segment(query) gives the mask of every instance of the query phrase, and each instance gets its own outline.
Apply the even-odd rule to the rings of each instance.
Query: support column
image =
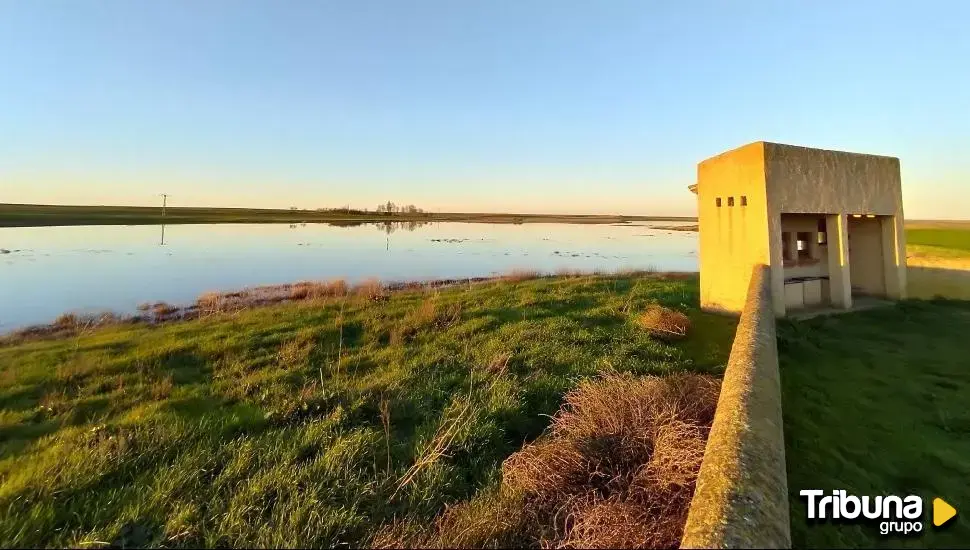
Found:
[[[887,297],[893,299],[903,299],[906,295],[906,282],[905,249],[899,244],[902,228],[898,216],[879,216],[881,232],[881,244],[883,253],[885,286]]]
[[[810,257],[815,260],[821,260],[820,247],[818,240],[818,233],[814,230],[810,232],[811,238],[808,244],[809,249]]]
[[[768,217],[767,229],[768,233],[768,264],[770,268],[772,303],[775,316],[780,318],[786,316],[786,307],[784,299],[784,270],[783,261],[781,221],[780,215],[775,214]]]
[[[828,262],[830,299],[833,307],[847,309],[852,308],[851,282],[848,251],[848,220],[845,214],[826,215],[826,230],[828,241]]]
[[[786,247],[788,252],[788,254],[785,260],[790,260],[792,261],[797,260],[798,256],[797,243],[797,232],[793,231],[784,232],[784,236],[787,237]]]

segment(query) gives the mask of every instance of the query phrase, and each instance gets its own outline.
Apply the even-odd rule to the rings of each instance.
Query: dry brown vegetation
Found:
[[[538,278],[543,276],[543,274],[537,270],[525,269],[513,269],[499,277],[502,279],[511,282],[519,282]]]
[[[641,548],[678,547],[717,401],[720,381],[710,376],[681,374],[664,377],[611,374],[599,380],[583,382],[566,396],[565,403],[546,435],[509,457],[503,464],[501,485],[490,493],[448,508],[428,530],[412,524],[396,523],[385,528],[372,543],[379,547],[479,547],[535,545],[562,548],[618,547]]]
[[[691,326],[690,319],[684,314],[659,305],[652,305],[643,313],[637,319],[638,324],[649,332],[652,337],[667,341],[677,340],[686,336]]]
[[[387,290],[378,278],[371,278],[355,285],[353,290],[356,295],[369,299],[377,300],[386,296]]]
[[[302,281],[292,285],[290,289],[290,294],[289,298],[292,300],[299,300],[321,298],[337,297],[346,295],[348,291],[348,286],[346,282],[341,279],[325,282]]]

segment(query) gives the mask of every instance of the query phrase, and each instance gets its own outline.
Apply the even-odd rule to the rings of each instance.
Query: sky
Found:
[[[970,219],[970,2],[867,0],[770,1],[550,0],[260,0],[0,0],[0,203],[101,204],[154,205],[168,192],[170,205],[315,208],[347,205],[372,208],[384,200],[419,205],[427,210],[695,215],[695,196],[689,192],[698,161],[757,139],[900,157],[907,218]]]

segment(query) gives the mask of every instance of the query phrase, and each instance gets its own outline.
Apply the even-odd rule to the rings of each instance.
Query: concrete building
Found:
[[[738,313],[742,310],[753,265],[764,264],[770,267],[772,295],[776,316],[807,308],[851,308],[855,297],[870,296],[898,299],[906,296],[905,244],[899,158],[825,150],[766,142],[755,142],[702,161],[698,166],[697,183],[689,187],[698,197],[701,305],[705,310]]]

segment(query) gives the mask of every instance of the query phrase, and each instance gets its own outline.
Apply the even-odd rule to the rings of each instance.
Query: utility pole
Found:
[[[163,194],[160,194],[163,198],[162,212],[162,216],[165,217],[166,216],[167,200],[168,194],[167,194],[161,193]]]

